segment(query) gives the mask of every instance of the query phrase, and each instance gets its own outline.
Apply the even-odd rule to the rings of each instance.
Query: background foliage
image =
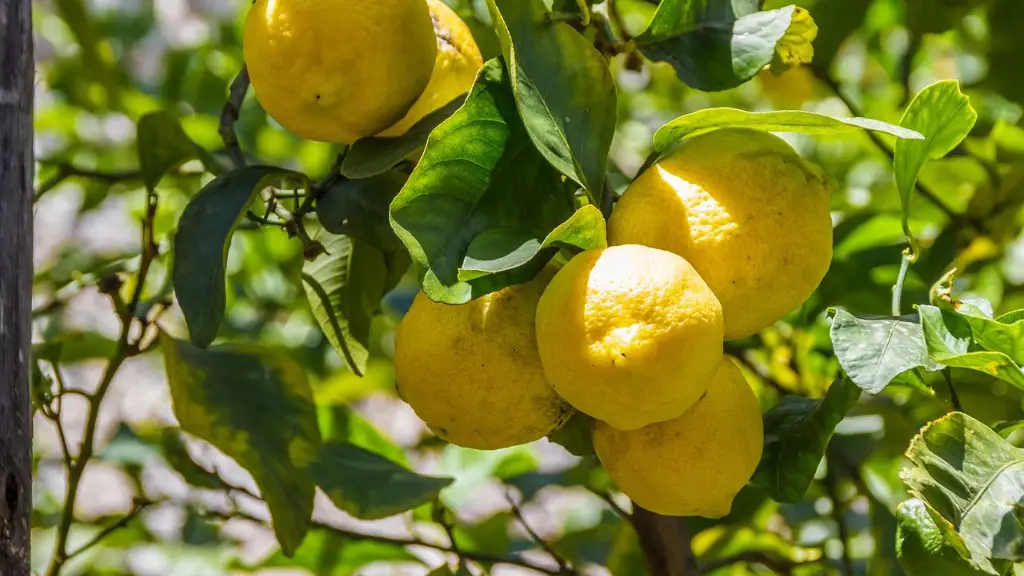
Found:
[[[223,574],[285,567],[314,574],[442,574],[500,563],[494,573],[571,570],[628,575],[645,573],[637,536],[622,514],[630,503],[615,492],[572,421],[553,441],[488,453],[443,444],[393,395],[393,330],[418,287],[388,220],[388,203],[408,180],[395,205],[415,204],[422,174],[385,170],[410,151],[362,141],[350,150],[340,171],[354,180],[327,179],[340,149],[294,138],[268,118],[251,95],[242,103],[234,130],[250,165],[279,166],[230,172],[234,159],[220,135],[222,111],[241,63],[241,23],[248,6],[200,0],[41,0],[35,3],[37,46],[36,359],[34,569],[47,572],[55,544],[75,554],[63,567],[66,574]],[[518,71],[515,87],[495,59],[469,102],[506,123],[487,136],[504,141],[491,187],[470,192],[489,196],[457,262],[439,261],[426,242],[410,259],[435,275],[432,295],[457,303],[516,276],[559,248],[597,245],[593,207],[553,204],[541,222],[514,219],[502,198],[555,170],[589,191],[592,201],[622,190],[655,148],[667,147],[695,118],[658,130],[680,115],[715,106],[758,112],[783,109],[877,119],[919,131],[924,142],[856,129],[784,136],[834,177],[835,259],[820,289],[802,308],[757,336],[728,345],[754,380],[769,432],[762,469],[722,520],[687,519],[694,552],[704,573],[899,574],[924,560],[914,573],[1005,572],[1021,555],[1019,526],[998,550],[980,533],[1015,513],[1000,507],[1015,501],[1024,388],[1020,307],[1024,309],[1024,84],[1015,36],[1024,24],[1024,5],[1017,0],[822,0],[791,2],[712,1],[699,19],[641,0],[606,0],[595,9],[637,50],[592,44],[563,22],[532,38],[523,22],[545,17],[534,2],[449,1],[472,27],[486,59],[501,57]],[[321,265],[312,239],[254,209],[251,193],[269,178],[290,183],[277,201],[293,215],[313,210],[296,192],[320,188],[318,240],[361,282],[352,285]],[[592,103],[592,134],[566,130],[579,119],[541,114],[536,101],[572,97],[580,85]],[[180,219],[220,186],[239,196],[215,206],[242,220],[234,235],[217,220]],[[395,228],[416,239],[423,212],[393,212]],[[344,302],[380,302],[382,314],[340,310],[334,286],[345,286]],[[949,493],[949,469],[964,461],[980,463],[957,480],[966,492]],[[302,545],[288,526],[313,507],[314,522]],[[808,14],[818,27],[811,65],[796,66],[806,55]],[[285,391],[278,397],[237,393],[224,374],[252,390]],[[307,483],[291,469],[298,452],[315,479]],[[79,488],[73,518],[64,505],[69,482]],[[422,167],[459,149],[430,147]],[[915,433],[953,408],[964,411],[935,422],[911,445]],[[579,11],[576,3],[554,0],[556,13]],[[791,61],[773,48],[788,33]],[[172,269],[172,254],[202,254]],[[903,277],[902,309],[890,290]],[[733,37],[746,30],[756,37],[739,47]],[[388,202],[363,205],[368,189]],[[457,138],[459,113],[443,126]],[[455,109],[441,111],[420,137]],[[576,62],[555,74],[550,62]],[[953,285],[937,284],[955,266]],[[274,369],[245,371],[256,360]],[[234,344],[200,349],[217,338]],[[214,433],[226,421],[234,434]]]

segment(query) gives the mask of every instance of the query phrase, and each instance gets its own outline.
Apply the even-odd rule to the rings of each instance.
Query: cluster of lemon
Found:
[[[470,89],[483,59],[467,25],[440,0],[256,0],[246,19],[243,49],[251,84],[263,108],[276,121],[299,137],[344,145],[366,136],[400,136],[419,120]]]
[[[398,329],[395,360],[399,392],[436,434],[459,445],[489,450],[537,440],[562,424],[574,408],[597,419],[593,434],[595,451],[617,485],[639,505],[662,514],[719,517],[728,513],[734,496],[753,474],[762,453],[763,433],[759,403],[737,365],[723,353],[723,341],[752,335],[800,305],[817,287],[831,263],[831,230],[828,177],[775,135],[751,130],[722,129],[688,139],[672,154],[637,177],[616,205],[609,222],[610,247],[581,253],[556,272],[550,267],[531,283],[507,288],[462,306],[447,306],[419,294]]]

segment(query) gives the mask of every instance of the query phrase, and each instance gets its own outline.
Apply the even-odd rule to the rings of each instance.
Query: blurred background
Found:
[[[860,115],[898,123],[902,109],[919,89],[938,79],[958,79],[980,117],[972,135],[946,159],[926,164],[910,222],[925,251],[906,281],[905,303],[926,303],[928,289],[949,267],[958,267],[957,294],[987,297],[999,312],[1024,307],[1024,235],[1020,235],[1024,200],[1024,75],[1015,37],[1024,27],[1022,0],[819,0],[796,3],[809,9],[819,28],[813,64],[776,75],[767,70],[742,87],[714,94],[686,88],[670,68],[627,53],[612,60],[619,96],[618,131],[612,147],[613,182],[620,193],[645,161],[655,129],[678,115],[714,105],[754,110],[805,109],[840,116]],[[145,198],[135,151],[135,122],[148,111],[167,110],[178,118],[190,138],[209,151],[223,147],[217,128],[230,83],[241,67],[241,29],[249,3],[194,0],[39,0],[34,3],[37,75],[34,334],[41,379],[62,377],[70,389],[94,390],[120,327],[113,308],[95,284],[108,273],[137,266]],[[373,328],[373,355],[365,378],[350,373],[320,333],[300,286],[301,246],[280,230],[243,230],[235,235],[228,264],[228,315],[220,335],[231,342],[262,341],[302,360],[311,375],[325,435],[343,435],[424,473],[450,475],[458,481],[441,495],[455,518],[433,519],[428,508],[382,521],[357,522],[318,495],[316,519],[345,530],[446,544],[451,529],[461,549],[500,556],[520,552],[542,565],[557,568],[522,524],[588,574],[644,574],[636,537],[609,502],[628,508],[593,458],[579,458],[547,440],[492,453],[463,449],[437,441],[393,391],[393,331],[415,292],[411,277],[389,296]],[[293,560],[281,557],[272,533],[257,521],[218,518],[217,513],[239,509],[260,519],[267,513],[254,499],[228,494],[202,471],[215,472],[232,484],[255,489],[246,472],[209,446],[177,431],[159,353],[131,358],[118,373],[100,415],[96,459],[85,471],[72,539],[73,548],[132,510],[136,498],[154,502],[135,520],[68,564],[67,574],[209,575],[218,574],[427,574],[447,559],[429,548],[345,538],[338,531],[314,530]],[[923,423],[947,410],[942,390],[932,399],[913,386],[894,385],[877,397],[865,397],[841,426],[806,500],[782,506],[746,489],[726,519],[689,521],[695,552],[704,564],[750,552],[779,560],[767,563],[725,562],[714,574],[796,573],[900,574],[893,548],[895,506],[907,497],[898,476],[908,440]],[[764,409],[786,393],[818,398],[839,372],[828,336],[827,307],[886,315],[904,241],[887,140],[855,132],[837,137],[782,136],[834,177],[835,260],[819,291],[801,309],[756,337],[730,344],[754,381]],[[242,147],[251,158],[323,177],[339,149],[295,138],[267,117],[249,94],[236,127]],[[36,413],[33,567],[42,573],[49,559],[67,482],[57,430],[50,419]],[[966,410],[986,422],[1024,418],[1021,393],[966,371],[957,380]],[[188,199],[213,177],[193,161],[161,182],[155,236],[165,246]],[[644,30],[657,4],[640,0],[607,0],[596,8],[634,35]],[[486,59],[498,53],[483,0],[446,0],[472,27]],[[61,417],[70,444],[78,445],[87,409],[83,396],[67,395]],[[148,294],[166,290],[169,260],[162,255],[149,276]],[[180,312],[173,305],[160,321],[171,334],[185,334]],[[527,569],[499,565],[493,574],[531,574]],[[520,522],[506,497],[522,504]],[[791,4],[768,0],[765,10]]]

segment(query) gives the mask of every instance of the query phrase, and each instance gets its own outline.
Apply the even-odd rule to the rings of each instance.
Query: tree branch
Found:
[[[645,509],[634,503],[633,524],[637,532],[650,574],[661,576],[693,576],[698,574],[697,564],[691,548],[691,537],[685,523],[685,518],[660,515]]]
[[[114,523],[105,528],[91,539],[78,548],[67,555],[68,561],[79,555],[98,544],[109,535],[126,526],[146,508],[153,503],[146,500],[136,500],[131,511]]]
[[[222,110],[219,127],[219,133],[236,168],[244,167],[246,162],[234,129],[234,125],[238,120],[243,101],[250,85],[247,68],[245,64],[231,84],[229,91],[229,97]]]
[[[74,177],[79,177],[96,180],[112,184],[124,181],[139,180],[142,174],[137,170],[115,171],[99,171],[80,168],[68,163],[58,163],[56,174],[42,183],[36,191],[33,199],[34,203],[67,179]]]
[[[551,547],[551,545],[538,535],[526,521],[519,506],[514,500],[510,491],[506,493],[506,499],[510,505],[512,514],[516,520],[523,528],[534,542],[538,544],[543,550],[555,560],[559,567],[559,574],[564,574],[575,575],[579,573],[572,567],[571,563]]]

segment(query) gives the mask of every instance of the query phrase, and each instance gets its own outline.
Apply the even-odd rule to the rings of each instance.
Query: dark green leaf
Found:
[[[764,112],[752,112],[731,108],[716,107],[704,109],[681,116],[663,125],[654,135],[654,144],[656,151],[663,154],[682,139],[699,135],[719,128],[746,128],[776,132],[796,132],[814,134],[835,133],[863,129],[882,132],[906,139],[923,139],[922,135],[912,130],[892,125],[881,121],[864,118],[838,118],[812,112],[795,110]]]
[[[856,316],[844,310],[836,310],[830,333],[836,356],[848,377],[864,391],[877,395],[897,376],[909,370],[922,367],[933,372],[943,367],[929,358],[922,327],[916,314],[898,317]]]
[[[330,420],[324,433],[325,439],[333,442],[351,444],[368,451],[378,454],[391,461],[407,467],[408,461],[403,449],[382,433],[376,427],[357,412],[345,405],[330,407]]]
[[[452,479],[421,476],[382,456],[351,444],[339,442],[329,442],[322,447],[319,458],[310,468],[310,473],[317,484],[339,508],[360,519],[378,519],[401,513],[436,499],[441,489],[451,484]]]
[[[911,239],[909,227],[909,206],[910,194],[914,190],[921,169],[927,160],[940,158],[946,155],[962,141],[974,126],[977,116],[969,101],[968,97],[961,93],[957,80],[935,82],[917,94],[906,110],[900,122],[900,126],[918,132],[924,136],[924,140],[901,139],[896,142],[894,154],[894,171],[903,209],[903,224],[905,235]]]
[[[117,348],[117,343],[111,339],[97,332],[92,331],[82,332],[72,331],[63,333],[42,343],[33,345],[33,357],[44,360],[53,362],[72,363],[86,360],[111,357]]]
[[[933,33],[940,33],[955,27],[971,10],[984,3],[984,0],[918,0],[907,3],[907,23],[912,32],[916,34]]]
[[[251,474],[270,510],[276,535],[285,556],[291,556],[299,546],[309,526],[313,505],[314,485],[306,469],[315,459],[320,447],[320,436],[312,394],[304,369],[289,357],[252,346],[219,346],[204,350],[161,333],[160,339],[175,414],[183,430],[205,440],[235,460]]]
[[[920,317],[929,354],[933,360],[946,366],[969,369],[988,374],[1024,390],[1024,371],[1006,354],[996,351],[981,350],[972,345],[974,341],[970,322],[967,317],[953,310],[943,309],[928,305],[920,305],[919,309]]]
[[[574,208],[570,189],[560,176],[532,146],[519,119],[503,65],[497,58],[485,64],[470,95],[463,106],[431,134],[422,159],[390,207],[391,224],[422,272],[422,288],[431,299],[452,304],[462,304],[476,297],[512,284],[529,281],[545,263],[534,258],[525,266],[499,274],[473,274],[470,280],[460,280],[460,270],[465,264],[468,248],[475,238],[494,229],[514,229],[541,239],[572,216]],[[488,260],[500,259],[501,254],[488,254]]]
[[[160,111],[145,115],[139,120],[137,128],[137,149],[143,182],[149,190],[154,190],[161,179],[169,172],[187,161],[201,157],[204,153],[186,134],[177,119],[170,112]]]
[[[906,455],[915,466],[904,470],[901,476],[913,495],[919,498],[944,519],[946,541],[962,551],[966,550],[974,566],[990,574],[1002,573],[1003,561],[1024,561],[1024,527],[1021,522],[1021,503],[1024,499],[1024,452],[1010,444],[987,426],[964,413],[954,412],[926,425],[910,444]],[[955,534],[949,532],[948,527],[956,528]]]
[[[915,498],[902,502],[897,510],[898,527],[896,541],[897,558],[907,576],[920,576],[947,575],[951,576],[970,575],[980,575],[985,573],[977,570],[949,543],[922,501]]]
[[[987,21],[990,30],[989,35],[987,59],[989,70],[983,81],[986,86],[992,88],[1006,98],[1019,104],[1024,104],[1024,78],[1019,74],[1020,64],[1020,29],[1019,24],[1024,18],[1024,4],[1016,0],[994,0],[990,5]]]
[[[289,178],[305,183],[304,175],[272,167],[254,166],[235,170],[219,176],[202,189],[188,204],[181,216],[174,239],[174,256],[173,283],[177,299],[189,328],[191,341],[199,347],[206,347],[214,340],[223,317],[226,299],[224,275],[228,249],[236,226],[254,194],[269,182],[276,179]]]
[[[815,399],[787,396],[764,415],[765,442],[763,456],[751,482],[766,491],[771,498],[780,502],[795,502],[803,498],[812,480],[836,427],[843,419],[860,397],[861,389],[847,379],[839,379],[832,384],[823,398]]]
[[[452,115],[462,104],[464,98],[460,97],[421,119],[401,136],[391,138],[377,137],[364,138],[354,142],[345,155],[341,168],[341,173],[348,178],[355,179],[369,178],[386,172],[410,155],[424,146],[430,133],[442,122]]]
[[[608,153],[616,125],[616,95],[614,83],[606,61],[587,39],[566,23],[550,21],[542,0],[488,0],[488,5],[509,71],[515,100],[529,136],[540,153],[561,173],[589,191],[592,198],[599,198],[603,192]]]
[[[549,434],[548,439],[553,442],[560,445],[575,456],[590,456],[595,455],[592,438],[594,419],[580,412],[575,412],[562,426]]]
[[[347,235],[367,243],[383,252],[392,252],[401,248],[401,244],[391,227],[388,215],[389,205],[405,183],[408,176],[397,171],[388,171],[371,177],[359,179],[344,179],[325,190],[316,200],[316,211],[321,224],[330,233]]]
[[[384,295],[388,272],[388,266],[384,253],[366,243],[344,236],[322,231],[315,236],[327,251],[313,260],[305,262],[302,273],[302,280],[313,315],[334,349],[346,362],[355,374],[361,376],[365,371],[369,353],[370,325]]]
[[[811,15],[818,28],[818,35],[814,42],[814,58],[812,65],[816,70],[830,71],[831,64],[843,43],[863,22],[871,4],[871,0],[817,0],[810,9]]]
[[[649,29],[636,39],[638,47],[650,59],[671,63],[680,79],[691,87],[705,91],[725,90],[744,83],[776,59],[776,52],[793,53],[793,63],[810,61],[810,44],[817,30],[806,10],[793,6],[757,13],[757,2],[729,0],[679,0],[662,2]]]
[[[210,489],[222,489],[223,485],[217,476],[196,464],[189,454],[181,437],[181,432],[175,429],[167,428],[161,433],[160,444],[164,458],[171,467],[191,486]]]

